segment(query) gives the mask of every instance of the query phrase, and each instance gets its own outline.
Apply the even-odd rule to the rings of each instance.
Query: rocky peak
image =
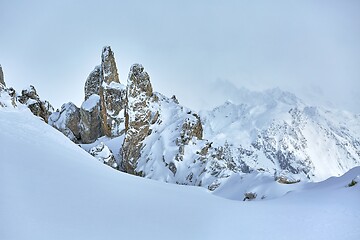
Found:
[[[134,98],[138,96],[143,93],[144,95],[149,97],[152,96],[153,92],[152,87],[150,82],[150,78],[147,72],[145,70],[144,72],[144,67],[140,64],[135,64],[131,66],[127,84],[127,89],[128,97],[132,97]]]
[[[101,72],[103,80],[106,84],[110,84],[112,82],[120,83],[119,78],[115,60],[114,54],[111,49],[110,46],[105,46],[102,51],[102,53]]]
[[[123,167],[125,171],[136,175],[135,171],[142,147],[143,141],[150,133],[150,124],[151,126],[153,116],[158,116],[158,113],[152,112],[151,103],[155,100],[151,98],[153,94],[152,87],[150,81],[150,77],[141,64],[135,64],[131,66],[128,78],[126,92],[127,90],[127,98],[125,110],[125,137],[122,150],[123,163]]]
[[[1,64],[0,67],[0,88],[2,84],[3,87],[7,87],[6,86],[4,79],[4,76]]]
[[[101,136],[115,137],[124,133],[124,111],[126,100],[126,87],[120,84],[114,54],[109,46],[103,48],[101,56],[101,64],[95,67],[86,80],[84,88],[85,96],[85,100],[80,108],[76,111],[72,108],[65,111],[60,111],[60,115],[64,115],[67,120],[59,120],[59,113],[55,113],[54,120],[51,124],[56,127],[66,135],[69,136],[75,135],[71,139],[76,142],[91,143]],[[75,126],[79,126],[79,134],[77,131]]]

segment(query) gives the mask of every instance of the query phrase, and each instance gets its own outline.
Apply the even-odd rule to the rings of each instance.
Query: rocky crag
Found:
[[[91,143],[102,136],[115,137],[121,135],[124,130],[124,113],[126,91],[124,86],[120,84],[114,54],[109,47],[104,47],[101,56],[101,64],[94,69],[89,75],[85,83],[85,98],[83,103],[80,108],[71,103],[64,104],[59,111],[55,112],[50,118],[49,124],[53,126],[62,132],[72,140],[77,143]]]
[[[179,105],[175,96],[168,98],[153,91],[149,75],[139,63],[131,66],[126,85],[120,83],[114,55],[110,47],[104,47],[101,57],[101,65],[95,67],[85,82],[85,100],[79,109],[72,103],[63,104],[62,108],[51,115],[49,123],[77,143],[81,143],[82,146],[89,145],[93,146],[89,151],[95,156],[95,150],[103,149],[106,142],[98,144],[97,138],[102,140],[119,138],[120,149],[117,154],[116,164],[107,164],[128,173],[184,184],[195,184],[195,178],[193,173],[185,174],[177,169],[190,169],[194,163],[203,165],[203,159],[201,147],[206,145],[206,141],[202,140],[202,128],[201,121],[198,115]]]
[[[41,100],[34,86],[31,85],[27,88],[22,90],[20,93],[11,87],[7,88],[5,83],[4,76],[2,69],[0,64],[0,93],[2,97],[0,103],[0,107],[27,107],[34,115],[39,117],[46,122],[48,122],[49,117],[55,109],[52,106],[49,102],[45,100]]]

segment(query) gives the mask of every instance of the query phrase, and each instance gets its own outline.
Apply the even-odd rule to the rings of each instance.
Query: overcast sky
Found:
[[[142,63],[150,75],[154,90],[169,96],[175,94],[181,103],[195,109],[208,108],[227,99],[226,95],[214,99],[212,94],[208,89],[216,89],[217,84],[235,88],[245,87],[254,90],[260,90],[277,87],[294,93],[311,104],[323,104],[360,113],[360,1],[354,0],[293,1],[289,0],[277,1],[213,1],[209,0],[153,1],[76,1],[72,0],[50,1],[33,1],[0,0],[0,64],[2,65],[7,85],[20,89],[30,84],[34,85],[43,99],[48,99],[57,109],[62,103],[70,101],[80,105],[84,97],[83,88],[87,76],[100,61],[101,50],[103,46],[110,45],[115,53],[121,81],[125,84],[130,66],[134,63]],[[201,86],[216,86],[204,90]]]

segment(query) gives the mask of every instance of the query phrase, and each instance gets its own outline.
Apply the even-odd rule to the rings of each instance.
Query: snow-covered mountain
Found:
[[[276,89],[259,92],[250,91],[245,89],[233,89],[231,94],[236,96],[236,103],[228,102],[210,111],[197,113],[181,105],[175,96],[169,98],[153,90],[149,75],[141,64],[134,64],[131,68],[126,82],[121,82],[118,73],[114,54],[110,47],[103,47],[100,65],[96,66],[86,80],[84,88],[85,98],[80,108],[71,102],[65,104],[55,112],[47,111],[42,118],[101,161],[118,170],[148,178],[179,184],[202,186],[214,191],[233,174],[246,174],[260,172],[268,173],[276,180],[282,179],[287,182],[306,181],[320,181],[332,176],[339,176],[354,167],[360,165],[360,115],[342,111],[325,109],[318,107],[308,106],[292,94]],[[22,97],[12,96],[18,102]]]
[[[358,204],[360,197],[360,171],[359,167],[353,169],[340,178],[335,177],[320,183],[312,183],[282,184],[274,181],[271,174],[266,173],[234,174],[214,192],[217,196],[212,195],[210,191],[200,188],[163,183],[125,174],[109,167],[97,160],[58,131],[44,122],[42,118],[34,116],[25,104],[20,103],[14,106],[11,98],[6,91],[0,91],[0,155],[0,239],[8,240],[77,239],[213,239],[316,239],[359,239],[360,233],[358,226],[360,211]],[[242,201],[246,197],[250,198],[258,194],[259,201]],[[233,199],[241,201],[232,201],[221,197]]]
[[[0,73],[0,239],[154,239],[230,239],[234,238],[261,239],[271,238],[280,239],[360,239],[360,231],[358,227],[360,212],[358,205],[360,197],[360,116],[353,113],[308,106],[295,96],[277,89],[260,92],[240,90],[237,104],[229,102],[210,111],[197,113],[181,105],[175,96],[169,98],[153,90],[149,75],[141,64],[132,65],[126,84],[121,83],[118,76],[114,54],[109,47],[104,47],[100,64],[91,72],[85,83],[85,99],[80,107],[68,102],[55,112],[49,102],[41,99],[33,86],[18,92],[7,86]],[[181,185],[195,185],[203,188]]]
[[[306,177],[314,181],[320,181],[332,176],[338,176],[356,166],[360,165],[360,114],[354,114],[343,111],[326,109],[319,107],[307,106],[302,101],[292,94],[276,89],[263,92],[252,92],[245,90],[239,90],[239,95],[247,96],[241,100],[241,105],[228,102],[212,110],[200,114],[204,128],[204,137],[215,144],[212,146],[226,146],[229,152],[228,157],[234,158],[235,162],[243,161],[251,169],[258,169],[278,175],[291,175],[295,178]]]
[[[54,113],[49,103],[40,100],[33,86],[19,94],[11,88],[2,87],[9,103],[3,103],[4,106],[26,104],[33,113],[43,119],[102,162],[114,168],[127,173],[157,180],[184,185],[202,186],[214,191],[232,176],[263,173],[282,183],[294,183],[300,181],[321,181],[332,176],[340,176],[352,168],[360,165],[360,115],[342,111],[325,109],[318,107],[308,106],[292,94],[276,89],[259,92],[255,92],[244,89],[237,89],[237,103],[228,102],[210,111],[197,113],[181,105],[175,96],[169,98],[153,90],[149,75],[141,64],[134,64],[131,68],[126,82],[121,82],[118,73],[114,54],[110,47],[103,47],[100,65],[96,66],[86,80],[84,88],[85,98],[80,108],[71,102],[65,104]]]

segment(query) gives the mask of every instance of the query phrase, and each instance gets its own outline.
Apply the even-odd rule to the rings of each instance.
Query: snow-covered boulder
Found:
[[[102,142],[100,144],[90,149],[90,154],[96,158],[100,161],[116,169],[118,168],[118,164],[117,164],[113,154],[111,150]]]
[[[81,138],[80,131],[80,110],[76,105],[71,102],[64,104],[61,107],[60,111],[58,110],[50,115],[48,123],[52,126],[59,130],[61,132],[71,140],[78,143]]]

